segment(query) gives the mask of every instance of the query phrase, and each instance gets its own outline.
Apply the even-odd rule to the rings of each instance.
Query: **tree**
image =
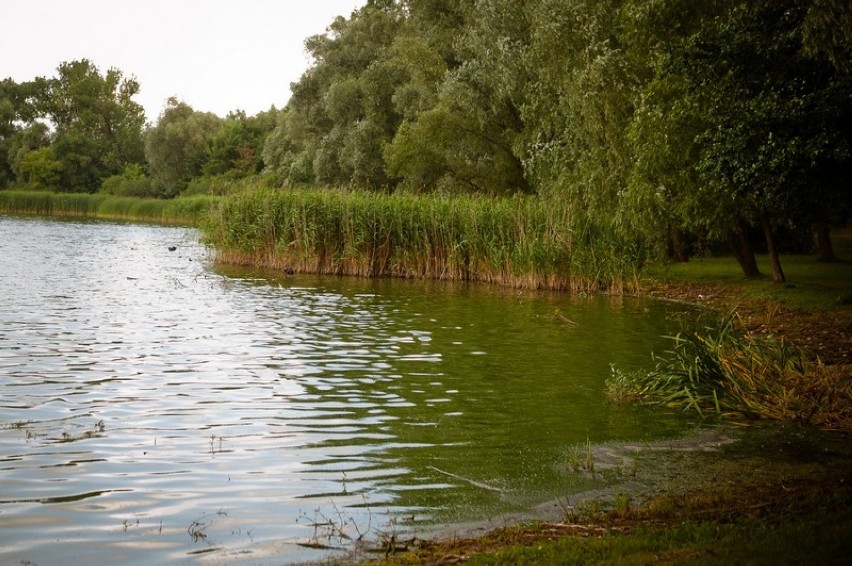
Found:
[[[39,149],[30,151],[23,155],[18,168],[21,181],[26,188],[32,190],[56,190],[59,186],[64,164],[56,158],[51,147],[43,147]]]
[[[48,126],[36,119],[39,114],[36,101],[44,99],[48,84],[42,79],[21,83],[16,83],[10,79],[4,79],[0,84],[0,188],[5,188],[17,182],[26,183],[20,169],[21,161],[28,152],[47,146],[50,142]]]
[[[519,75],[522,95],[521,114],[524,126],[520,141],[525,175],[538,194],[547,201],[550,208],[565,217],[571,228],[561,235],[572,248],[572,260],[588,264],[588,269],[602,273],[614,268],[621,272],[640,266],[645,256],[645,248],[639,234],[631,229],[624,199],[632,158],[627,137],[627,128],[635,106],[640,75],[620,40],[623,2],[616,0],[602,2],[587,0],[538,0],[527,4],[530,32],[528,44],[520,52],[519,73],[528,72],[529,76]]]
[[[748,234],[758,228],[764,237],[775,282],[786,280],[779,259],[776,231],[780,228],[802,230],[829,219],[845,221],[851,202],[842,171],[848,171],[852,154],[852,83],[827,54],[833,50],[807,48],[806,33],[808,18],[820,1],[781,0],[770,3],[739,1],[702,6],[686,15],[664,12],[670,6],[664,3],[645,13],[645,20],[669,23],[658,34],[661,55],[652,70],[655,76],[642,91],[642,104],[632,126],[636,165],[633,170],[639,194],[665,189],[668,220],[687,230],[702,231],[715,238],[727,234],[746,277],[758,274]]]
[[[229,113],[218,130],[209,138],[206,159],[201,171],[206,177],[226,174],[232,177],[241,178],[259,173],[263,168],[262,150],[266,139],[275,126],[277,111],[274,107],[267,112],[262,112],[250,117],[243,111],[236,111]]]
[[[700,147],[696,139],[710,124],[703,109],[707,103],[700,92],[690,92],[688,82],[678,74],[667,72],[669,57],[676,44],[700,30],[709,21],[722,16],[728,8],[722,3],[695,3],[688,0],[672,0],[654,3],[638,2],[628,4],[621,12],[622,27],[620,35],[628,60],[632,61],[639,85],[636,96],[636,107],[627,128],[629,150],[633,163],[629,170],[624,202],[630,228],[639,232],[653,249],[664,252],[671,260],[686,261],[689,256],[688,242],[710,237],[727,241],[748,277],[759,275],[754,251],[742,222],[738,220],[718,222],[720,218],[737,219],[738,210],[728,199],[708,198],[708,191],[702,190],[697,168]]]
[[[418,190],[474,191],[496,193],[530,192],[531,188],[524,174],[520,146],[516,143],[524,126],[521,119],[517,57],[514,51],[524,44],[528,33],[524,3],[493,0],[472,5],[467,3],[418,2],[412,7],[424,10],[422,14],[445,15],[439,26],[426,26],[428,32],[415,39],[406,38],[395,46],[395,60],[408,79],[396,92],[395,99],[405,119],[385,153],[389,172],[400,178],[403,186]],[[447,25],[459,25],[451,50],[436,43],[434,38],[446,38]]]
[[[196,112],[187,104],[174,98],[170,98],[156,125],[147,131],[145,137],[145,153],[148,165],[149,173],[154,180],[159,195],[168,198],[176,196],[185,189],[191,179],[200,175],[208,155],[208,147],[210,142],[222,126],[222,119],[211,113]]]
[[[744,3],[733,8],[727,15],[688,39],[672,60],[672,68],[688,80],[692,90],[701,92],[709,103],[701,110],[709,117],[709,126],[698,137],[701,148],[697,168],[701,177],[720,199],[729,198],[763,231],[775,282],[783,282],[785,278],[779,259],[775,231],[776,227],[809,225],[836,207],[848,207],[850,198],[845,182],[835,173],[849,169],[852,159],[852,82],[824,57],[811,55],[804,48],[803,27],[807,13],[806,4],[796,0],[779,1],[770,3]]]
[[[15,100],[18,90],[18,85],[10,79],[4,79],[0,84],[0,188],[6,188],[14,179],[14,173],[10,157],[10,146],[18,128],[16,124],[18,116]]]
[[[281,177],[284,183],[307,182],[330,186],[357,185],[368,188],[381,188],[389,183],[384,171],[382,147],[396,129],[399,119],[394,113],[391,99],[397,75],[382,63],[403,21],[403,12],[400,5],[390,0],[371,0],[348,19],[339,16],[329,27],[327,33],[313,36],[306,40],[305,45],[314,60],[313,66],[292,87],[292,97],[264,149],[264,157],[267,167]]]
[[[39,104],[40,113],[53,124],[52,146],[56,158],[62,161],[61,190],[77,192],[95,192],[102,180],[110,175],[120,173],[127,164],[144,162],[142,131],[145,121],[143,108],[132,99],[139,91],[139,83],[133,78],[125,78],[120,70],[112,68],[102,75],[94,64],[85,59],[59,64],[57,77],[47,80],[47,90]]]

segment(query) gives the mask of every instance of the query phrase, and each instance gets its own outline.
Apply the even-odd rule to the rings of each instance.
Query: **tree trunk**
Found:
[[[747,233],[744,227],[740,227],[736,230],[731,232],[729,236],[729,245],[743,272],[746,278],[753,278],[761,275],[757,266],[755,254]]]
[[[773,280],[778,283],[784,283],[786,279],[780,263],[774,237],[768,216],[764,214],[761,219],[772,271]]]
[[[819,262],[835,262],[837,259],[834,253],[833,247],[830,235],[830,226],[825,223],[818,223],[815,227],[817,235],[819,258]]]
[[[689,254],[686,247],[676,236],[672,235],[666,240],[666,256],[668,260],[677,263],[685,263],[689,262]]]
[[[670,257],[679,263],[685,263],[689,262],[689,251],[685,242],[685,238],[682,231],[678,229],[672,230],[670,239],[671,253]]]

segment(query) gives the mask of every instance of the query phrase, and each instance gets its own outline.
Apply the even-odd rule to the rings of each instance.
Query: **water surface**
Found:
[[[631,299],[581,298],[432,282],[303,277],[213,267],[195,231],[181,228],[0,217],[0,561],[52,564],[213,562],[282,563],[322,557],[326,551],[309,546],[348,546],[346,536],[376,540],[393,533],[410,533],[436,523],[474,520],[525,509],[576,488],[567,476],[566,455],[581,444],[651,440],[680,434],[689,424],[672,416],[606,405],[603,384],[613,363],[626,370],[650,366],[650,353],[687,313],[672,304]]]

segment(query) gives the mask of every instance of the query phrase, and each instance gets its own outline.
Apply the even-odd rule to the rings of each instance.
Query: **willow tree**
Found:
[[[305,182],[331,186],[354,185],[370,188],[378,188],[387,184],[381,147],[393,134],[401,118],[395,114],[391,98],[398,80],[393,68],[384,64],[388,51],[403,21],[402,7],[389,0],[371,0],[348,18],[338,17],[329,27],[326,33],[309,37],[304,44],[314,62],[298,81],[292,85],[292,96],[264,148],[264,159],[268,168],[287,183]]]
[[[222,126],[223,120],[214,114],[196,111],[189,105],[175,98],[171,98],[159,118],[157,124],[147,131],[145,137],[145,150],[149,172],[155,183],[158,194],[163,197],[174,197],[186,188],[191,179],[200,175],[208,155],[209,144]]]
[[[437,89],[434,106],[407,119],[386,152],[390,169],[403,178],[403,183],[418,189],[437,188],[445,190],[499,193],[530,192],[530,187],[525,176],[518,141],[524,126],[520,109],[522,101],[518,90],[517,63],[529,32],[524,4],[501,0],[480,0],[468,5],[459,24],[458,35],[454,44],[456,65],[445,65],[444,77]]]
[[[635,94],[639,77],[620,40],[622,2],[611,0],[604,2],[580,0],[539,0],[527,4],[531,32],[529,42],[523,53],[521,68],[531,71],[530,77],[522,77],[523,156],[525,173],[533,186],[556,209],[561,209],[571,223],[571,231],[563,236],[572,242],[573,257],[601,273],[612,271],[628,273],[644,260],[644,248],[637,234],[627,229],[622,198],[631,162],[626,132],[635,104]]]

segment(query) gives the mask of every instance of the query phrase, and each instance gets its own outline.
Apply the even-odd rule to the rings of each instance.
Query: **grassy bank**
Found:
[[[780,481],[770,486],[743,483],[732,489],[703,490],[686,497],[659,497],[647,505],[591,515],[568,516],[565,521],[508,527],[494,531],[482,537],[423,544],[411,552],[378,562],[384,564],[469,564],[473,565],[646,564],[844,564],[852,551],[852,494],[839,476],[830,481],[810,485]],[[745,494],[746,486],[762,497]],[[767,486],[779,491],[774,494],[767,493]]]
[[[0,213],[89,218],[136,221],[169,224],[196,225],[199,221],[217,201],[216,197],[197,196],[169,200],[122,197],[100,194],[66,193],[56,193],[36,191],[7,191],[0,191]]]
[[[750,303],[784,307],[801,311],[816,311],[849,317],[852,322],[852,228],[836,231],[833,235],[834,249],[840,261],[828,263],[817,261],[816,255],[782,255],[781,260],[788,282],[779,285],[771,280],[768,259],[766,255],[757,255],[758,265],[764,276],[752,279],[744,279],[741,270],[733,258],[725,256],[696,258],[687,263],[663,264],[651,266],[645,272],[646,279],[644,286],[668,294],[682,293],[680,298],[698,303],[723,301],[730,305]]]
[[[563,209],[548,206],[537,198],[496,198],[477,196],[448,196],[301,190],[276,191],[258,190],[226,197],[205,224],[208,241],[218,250],[218,259],[224,263],[262,266],[296,272],[326,273],[376,277],[391,276],[491,282],[515,287],[571,290],[575,292],[621,292],[634,289],[636,264],[613,246],[602,245],[603,238],[593,247],[574,242],[570,215]]]
[[[713,316],[671,338],[670,349],[655,353],[656,367],[650,372],[624,374],[616,369],[608,384],[611,397],[617,401],[661,406],[708,415],[713,414],[742,420],[759,418],[808,424],[824,428],[852,429],[852,260],[852,230],[835,233],[834,243],[840,262],[819,263],[814,256],[790,255],[781,257],[789,281],[781,286],[766,277],[745,280],[735,262],[729,258],[700,258],[685,264],[660,265],[647,269],[644,284],[647,293],[704,305]],[[759,264],[766,268],[766,257],[758,256]]]

